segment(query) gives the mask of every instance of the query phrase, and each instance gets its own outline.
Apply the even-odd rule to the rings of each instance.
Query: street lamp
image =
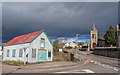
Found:
[[[76,34],[76,44],[78,44],[78,40],[77,42],[79,35],[80,34]]]

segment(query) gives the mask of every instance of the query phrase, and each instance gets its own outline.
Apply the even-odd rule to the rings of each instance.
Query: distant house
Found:
[[[30,63],[41,62],[52,61],[53,59],[53,47],[51,41],[44,30],[40,30],[42,31],[38,31],[31,33],[19,36],[16,37],[11,40],[4,45],[3,52],[3,60],[10,60],[21,61],[25,61]]]
[[[64,49],[65,47],[69,47],[76,48],[77,46],[78,45],[74,42],[68,42],[64,45]]]

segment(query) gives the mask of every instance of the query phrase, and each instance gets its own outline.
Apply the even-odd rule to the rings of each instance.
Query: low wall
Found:
[[[105,56],[109,57],[118,58],[120,59],[120,50],[118,48],[114,47],[113,48],[109,47],[97,47],[99,48],[94,48],[93,53],[97,55]]]

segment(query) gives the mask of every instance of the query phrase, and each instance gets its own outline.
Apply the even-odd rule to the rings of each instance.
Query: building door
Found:
[[[47,60],[46,54],[46,50],[39,50],[38,55],[38,61],[41,62],[46,62]]]
[[[93,43],[93,47],[96,47],[96,43]]]

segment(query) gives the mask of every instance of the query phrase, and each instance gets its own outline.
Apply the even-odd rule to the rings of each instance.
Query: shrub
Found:
[[[74,47],[69,46],[67,47],[64,48],[66,49],[72,49]]]

